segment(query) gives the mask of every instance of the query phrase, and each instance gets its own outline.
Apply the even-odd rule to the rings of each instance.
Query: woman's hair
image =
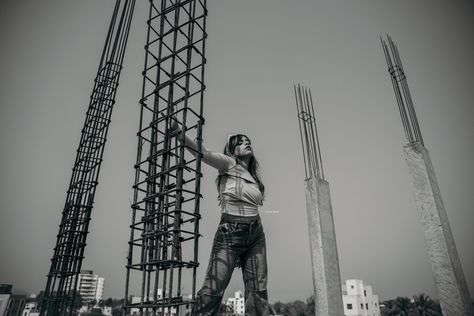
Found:
[[[261,180],[259,169],[259,165],[257,160],[253,154],[249,161],[248,170],[257,183],[262,196],[264,197],[265,187]],[[245,137],[249,139],[246,135],[239,134],[229,136],[228,141],[224,149],[224,154],[228,156],[232,156],[236,147],[241,139]],[[216,180],[218,189],[219,191],[220,182],[222,175],[219,175]]]

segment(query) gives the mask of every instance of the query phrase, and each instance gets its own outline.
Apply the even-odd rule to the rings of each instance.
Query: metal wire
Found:
[[[307,88],[304,88],[299,84],[294,86],[298,120],[305,168],[305,173],[306,179],[313,177],[324,179],[320,146],[315,117],[311,91]]]
[[[390,36],[387,35],[389,46],[386,43],[382,38],[380,38],[387,64],[395,94],[406,137],[409,143],[419,142],[424,145],[423,139],[409,89],[407,82],[406,77],[398,51],[397,47],[392,40]]]
[[[120,75],[135,4],[135,0],[123,1],[117,0],[115,6],[97,73],[78,148],[61,221],[52,259],[40,315],[72,315],[73,311],[72,307],[76,294],[78,278],[81,268],[95,194],[106,140]]]
[[[137,158],[135,169],[134,200],[132,206],[132,219],[126,277],[124,313],[136,313],[140,315],[177,314],[185,306],[191,306],[195,299],[196,269],[198,265],[198,248],[200,209],[201,152],[202,141],[204,77],[206,26],[206,1],[192,0],[150,0],[143,78],[140,119],[138,135]],[[183,141],[185,134],[197,140],[198,150],[192,155],[186,149]],[[181,132],[176,138],[170,134],[172,120],[179,125]]]

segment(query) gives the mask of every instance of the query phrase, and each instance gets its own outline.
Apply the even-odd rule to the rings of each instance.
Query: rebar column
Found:
[[[80,272],[92,209],[109,125],[116,94],[133,13],[135,1],[123,1],[117,0],[115,6],[98,69],[97,75],[94,81],[94,86],[81,135],[64,208],[52,259],[40,315],[64,315],[73,313],[72,307],[76,294],[78,276]]]
[[[129,249],[127,258],[124,314],[157,315],[180,313],[186,306],[190,307],[195,300],[196,272],[198,265],[198,248],[200,209],[201,151],[202,141],[204,77],[206,26],[206,1],[196,0],[160,0],[150,0],[143,80],[137,154]],[[188,152],[183,141],[185,134],[196,139],[198,150],[193,153]],[[176,123],[180,128],[180,134],[175,138],[171,131]]]
[[[474,315],[470,296],[449,223],[438,185],[434,169],[428,152],[424,145],[418,122],[408,87],[405,74],[397,48],[389,36],[387,36],[389,45],[381,38],[382,45],[386,59],[406,135],[408,142],[404,147],[405,158],[412,180],[416,204],[424,232],[431,263],[434,278],[443,314],[451,316]]]
[[[320,316],[339,316],[344,315],[342,297],[342,289],[333,216],[329,187],[329,183],[324,180],[324,176],[322,162],[311,91],[298,85],[294,87],[305,169],[306,195],[306,203],[308,220],[313,282],[315,299],[315,315]]]

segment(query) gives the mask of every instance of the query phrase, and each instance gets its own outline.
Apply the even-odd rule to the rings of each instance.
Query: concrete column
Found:
[[[312,265],[313,281],[315,296],[316,316],[344,316],[342,294],[338,257],[330,196],[329,183],[322,179],[310,178],[306,183],[306,200],[309,230]]]
[[[412,177],[416,204],[425,236],[435,282],[444,316],[459,316],[474,315],[469,292],[448,220],[447,216],[428,151],[418,142],[408,144],[404,148],[405,158],[408,165],[409,172]]]

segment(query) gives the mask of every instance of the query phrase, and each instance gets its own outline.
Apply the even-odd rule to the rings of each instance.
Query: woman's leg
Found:
[[[267,269],[266,246],[265,236],[263,232],[263,228],[259,225],[253,234],[254,241],[241,259],[242,261],[242,269],[245,288],[245,305],[246,315],[269,315],[270,309],[269,311],[267,288]]]
[[[229,245],[222,233],[218,230],[214,239],[205,279],[202,287],[197,294],[197,301],[193,308],[192,315],[216,315],[221,305],[222,297],[229,282],[237,260],[238,256]]]

